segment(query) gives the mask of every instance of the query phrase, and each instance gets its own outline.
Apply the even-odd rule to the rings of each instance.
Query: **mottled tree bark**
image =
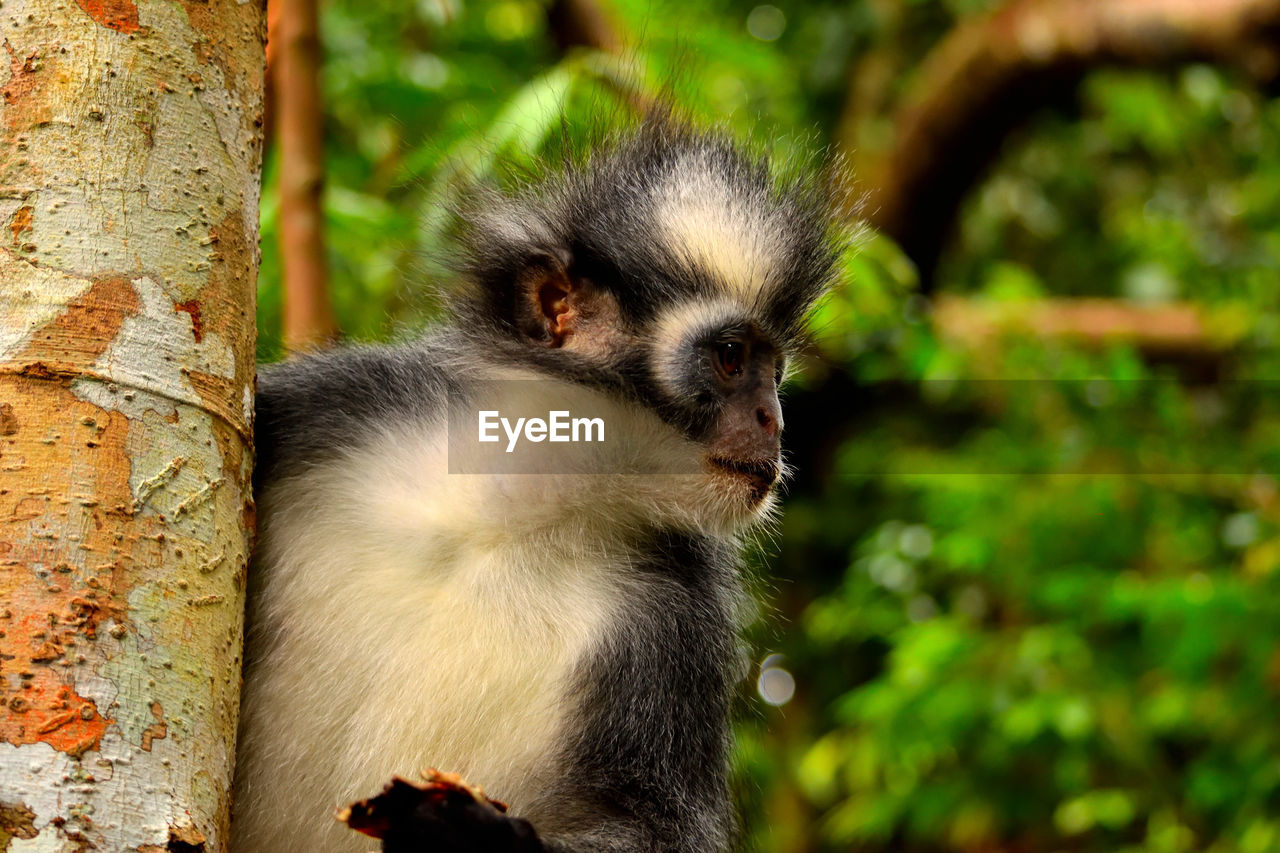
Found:
[[[279,146],[280,244],[283,272],[283,339],[288,351],[302,351],[331,343],[337,337],[337,325],[328,291],[322,208],[324,177],[323,112],[319,82],[320,60],[317,0],[271,0],[271,50],[274,124]]]
[[[224,850],[238,701],[244,574],[253,519],[250,486],[256,256],[264,23],[260,3],[224,0],[4,0],[0,86],[0,478],[0,850],[101,851]]]

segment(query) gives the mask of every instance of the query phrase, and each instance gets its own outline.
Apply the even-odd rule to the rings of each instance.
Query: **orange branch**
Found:
[[[322,202],[324,179],[323,110],[319,81],[320,55],[317,0],[270,0],[268,11],[270,56],[272,64],[273,114],[279,145],[280,241],[284,282],[283,339],[288,351],[299,351],[332,343],[337,335],[337,325],[328,294]]]
[[[1243,324],[1234,322],[1215,324],[1207,321],[1205,309],[1188,303],[1144,305],[1109,299],[1047,299],[1022,302],[997,302],[940,294],[935,301],[932,316],[934,325],[941,336],[968,345],[980,345],[1004,335],[1018,335],[1074,341],[1089,345],[1129,343],[1147,354],[1162,356],[1208,356],[1228,350],[1244,334]]]

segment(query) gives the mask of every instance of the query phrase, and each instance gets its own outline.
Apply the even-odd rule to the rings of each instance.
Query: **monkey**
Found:
[[[774,518],[784,476],[779,385],[803,340],[806,316],[834,280],[838,248],[831,195],[811,170],[782,168],[726,136],[668,116],[649,118],[600,140],[589,153],[507,187],[476,187],[456,210],[460,262],[445,321],[417,339],[397,344],[345,346],[261,369],[256,407],[258,540],[252,569],[232,835],[236,853],[367,850],[367,843],[333,819],[334,809],[429,767],[453,772],[509,805],[511,820],[527,821],[550,852],[731,850],[738,832],[729,785],[731,704],[746,666],[740,630],[752,607],[741,576],[744,539]],[[599,413],[607,439],[553,459],[547,442],[519,463],[538,470],[483,467],[506,459],[504,444],[465,444],[478,406],[564,408],[561,400]],[[459,459],[484,470],[458,473]]]

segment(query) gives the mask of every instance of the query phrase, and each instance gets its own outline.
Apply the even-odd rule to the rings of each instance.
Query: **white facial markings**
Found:
[[[762,212],[762,206],[742,197],[706,169],[692,166],[677,170],[681,182],[667,184],[658,191],[657,218],[666,240],[687,261],[714,277],[728,294],[753,305],[775,276],[777,261],[786,255],[779,225]]]
[[[656,330],[651,345],[654,373],[666,392],[677,399],[683,395],[682,377],[686,374],[684,360],[688,357],[680,346],[694,333],[742,322],[747,316],[747,310],[741,305],[728,299],[706,299],[681,302],[667,308],[659,317],[654,326]]]

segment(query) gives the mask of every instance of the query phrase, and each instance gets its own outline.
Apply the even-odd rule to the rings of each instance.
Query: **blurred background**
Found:
[[[799,468],[779,531],[755,548],[761,610],[735,759],[748,849],[768,853],[811,851],[1280,851],[1280,160],[1280,1],[1266,0],[849,0],[845,2],[593,0],[319,0],[271,0],[269,151],[264,183],[258,355],[265,360],[335,339],[399,339],[430,323],[445,255],[443,205],[467,178],[530,162],[605,122],[624,121],[664,92],[701,121],[723,127],[781,158],[843,159],[855,247],[845,254],[840,289],[816,312],[811,350],[788,392],[788,453]]]

